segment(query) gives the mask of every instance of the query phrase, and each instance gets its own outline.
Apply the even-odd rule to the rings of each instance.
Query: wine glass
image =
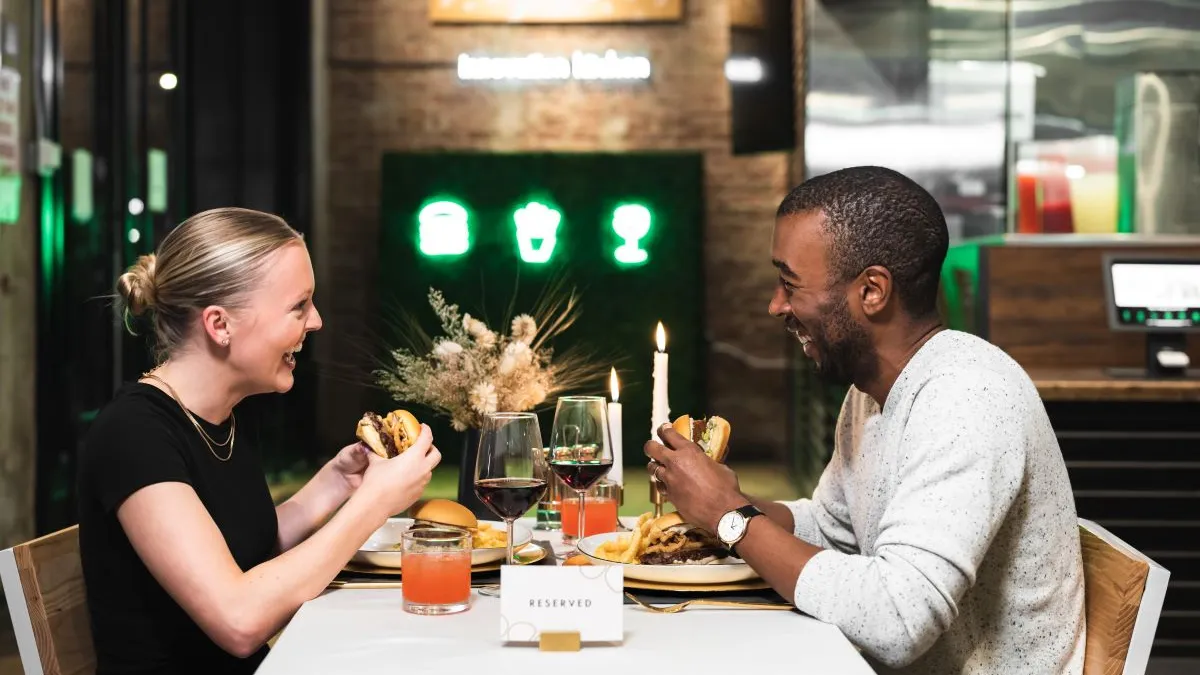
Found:
[[[551,446],[548,464],[551,471],[578,495],[578,523],[575,541],[583,540],[585,534],[586,492],[611,469],[613,461],[610,433],[607,417],[606,400],[599,396],[565,396],[558,399],[551,434]]]
[[[537,416],[533,413],[500,412],[488,415],[483,422],[476,465],[474,486],[476,494],[486,506],[506,523],[507,533],[505,564],[515,564],[514,549],[514,521],[539,501],[548,484],[543,477],[544,453]]]

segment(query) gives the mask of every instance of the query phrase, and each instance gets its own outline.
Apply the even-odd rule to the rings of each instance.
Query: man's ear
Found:
[[[859,298],[863,312],[867,317],[875,316],[884,311],[893,300],[894,290],[892,275],[885,267],[875,265],[867,268],[860,274],[861,284],[859,290]]]

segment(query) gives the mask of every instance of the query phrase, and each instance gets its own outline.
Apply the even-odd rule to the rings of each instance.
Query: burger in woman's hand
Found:
[[[395,410],[382,417],[372,412],[365,413],[358,423],[356,433],[357,437],[374,452],[385,459],[398,456],[414,444],[421,433],[420,423],[412,414],[405,410]]]

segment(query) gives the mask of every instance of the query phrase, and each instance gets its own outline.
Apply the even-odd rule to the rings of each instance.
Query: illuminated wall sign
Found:
[[[495,57],[460,54],[457,63],[458,79],[465,81],[536,81],[575,80],[595,81],[600,80],[616,80],[637,81],[650,79],[651,65],[648,58],[640,56],[623,56],[610,49],[601,54],[574,51],[570,57],[547,55],[536,53],[525,56],[511,57]]]
[[[557,234],[562,216],[561,212],[538,202],[534,201],[514,211],[513,218],[520,256],[524,262],[539,264],[548,262],[553,254],[557,243]]]
[[[618,262],[624,264],[642,264],[648,259],[648,253],[640,245],[640,241],[649,233],[652,220],[651,212],[645,206],[638,204],[623,204],[615,209],[612,216],[612,229],[624,242],[614,250],[613,255]]]
[[[461,204],[451,200],[432,201],[422,208],[418,215],[418,230],[419,248],[426,256],[454,256],[463,254],[468,250],[470,241],[469,230],[469,214]]]
[[[429,16],[432,21],[440,23],[550,23],[573,24],[598,23],[624,23],[678,21],[683,20],[683,0],[429,0]]]
[[[728,81],[736,83],[755,83],[763,81],[765,77],[765,67],[763,61],[756,57],[731,57],[725,61],[725,74]]]
[[[418,230],[418,248],[422,254],[431,257],[449,257],[464,255],[471,246],[471,216],[466,206],[453,199],[442,198],[428,200],[417,214]],[[543,202],[530,201],[511,212],[518,255],[527,264],[543,264],[549,262],[556,251],[563,216],[560,210]],[[609,225],[621,242],[611,252],[614,260],[621,265],[632,266],[647,262],[649,254],[642,244],[652,229],[654,219],[651,211],[644,204],[628,202],[620,204],[612,211]]]

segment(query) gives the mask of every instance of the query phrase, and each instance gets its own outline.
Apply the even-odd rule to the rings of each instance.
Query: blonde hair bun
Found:
[[[117,289],[122,298],[126,311],[133,316],[139,316],[154,307],[156,299],[155,288],[155,279],[156,257],[154,253],[141,256],[118,278]]]
[[[216,305],[232,311],[246,306],[250,293],[261,284],[269,255],[285,246],[304,243],[301,235],[278,216],[242,208],[218,208],[196,214],[174,228],[163,238],[154,254],[143,255],[118,278],[116,290],[123,306],[126,327],[133,332],[129,318],[152,310],[149,323],[153,326],[156,359],[160,363],[183,344],[196,326],[198,315],[207,307]]]

